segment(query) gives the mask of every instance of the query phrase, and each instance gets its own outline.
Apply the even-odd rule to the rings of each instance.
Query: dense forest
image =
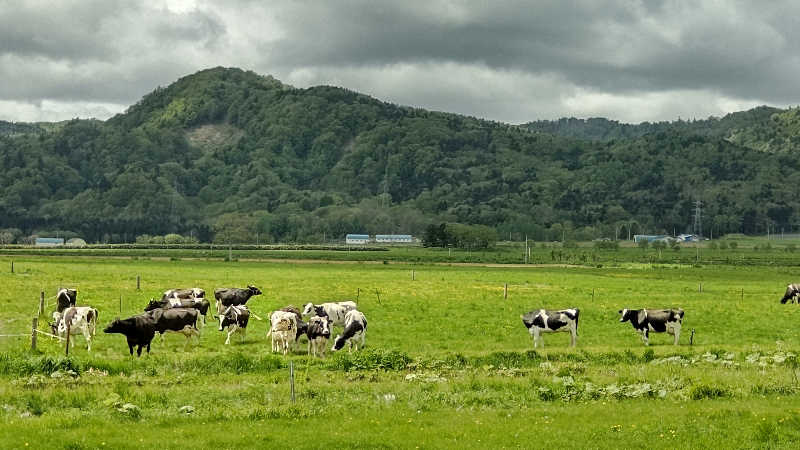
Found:
[[[126,111],[106,121],[74,120],[52,126],[0,122],[0,234],[6,241],[32,235],[80,236],[90,242],[133,242],[137,236],[176,233],[204,241],[243,242],[315,242],[341,240],[346,233],[406,233],[421,235],[429,226],[450,223],[491,227],[502,238],[546,240],[609,238],[636,233],[666,233],[691,231],[695,200],[703,201],[703,234],[717,236],[731,232],[764,233],[768,230],[797,230],[800,220],[800,167],[800,115],[797,110],[762,107],[720,118],[632,125],[601,119],[568,119],[512,125],[386,103],[349,90],[325,86],[297,89],[270,78],[237,69],[215,68],[193,74],[150,93]]]

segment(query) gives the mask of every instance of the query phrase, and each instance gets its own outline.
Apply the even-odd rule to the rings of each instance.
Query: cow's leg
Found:
[[[649,346],[649,331],[648,329],[644,329],[642,333],[642,337],[645,345],[648,346]]]
[[[139,344],[137,350],[137,357],[140,357],[141,355],[142,350],[142,346],[143,345]],[[132,350],[132,346],[131,349],[131,355],[133,354]],[[148,346],[148,354],[149,352],[149,344]]]
[[[227,333],[227,337],[225,343],[225,345],[229,345],[230,343],[230,338],[237,328],[237,325],[235,324],[231,324],[229,328]]]
[[[129,349],[130,355],[131,356],[133,356],[134,351],[133,347],[135,346],[130,342],[128,342]],[[141,345],[139,348],[139,354],[141,351]]]
[[[535,326],[532,327],[533,332],[534,348],[537,348],[538,345],[544,346],[541,334],[539,328]]]
[[[576,347],[577,334],[576,330],[574,326],[573,325],[570,329],[571,341],[571,345],[572,347]]]
[[[678,345],[679,341],[680,334],[681,330],[681,325],[679,324],[673,328],[674,340],[674,345]]]

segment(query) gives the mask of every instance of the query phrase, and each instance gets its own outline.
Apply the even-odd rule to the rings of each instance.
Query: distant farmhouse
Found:
[[[53,238],[37,237],[35,240],[35,246],[63,246],[66,241],[62,238]]]
[[[392,244],[409,244],[414,242],[412,235],[375,235],[374,237],[364,234],[346,234],[345,244],[359,244],[364,245],[369,243]]]
[[[369,235],[363,234],[347,234],[345,239],[346,244],[367,244],[369,241]]]
[[[653,242],[660,241],[667,242],[672,239],[670,236],[664,235],[634,235],[634,242],[638,243],[642,241]]]

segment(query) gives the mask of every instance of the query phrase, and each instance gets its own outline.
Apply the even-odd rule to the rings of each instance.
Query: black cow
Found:
[[[800,284],[789,284],[783,297],[781,300],[781,303],[784,304],[788,302],[792,303],[796,303],[800,302]]]
[[[630,321],[635,330],[641,334],[645,345],[649,345],[649,332],[666,332],[674,335],[674,345],[678,345],[684,311],[679,309],[640,309],[636,310],[628,309],[619,310],[620,318],[620,322]]]
[[[116,319],[104,329],[104,333],[116,333],[125,335],[129,347],[130,355],[133,356],[133,347],[138,345],[137,352],[137,356],[141,356],[142,347],[145,346],[149,355],[151,342],[156,332],[156,323],[154,318],[147,314],[143,314],[125,319]]]
[[[57,293],[56,297],[57,307],[56,311],[61,313],[67,308],[76,306],[77,293],[77,289],[61,288]]]
[[[580,310],[575,308],[560,310],[548,310],[542,309],[534,310],[520,316],[533,339],[535,349],[539,343],[544,346],[541,333],[546,332],[569,332],[571,335],[571,346],[575,347],[578,334],[578,326]]]
[[[246,289],[238,288],[221,288],[215,289],[214,295],[215,295],[217,315],[221,314],[223,310],[229,306],[236,305],[242,305],[246,304],[250,297],[263,294],[260,290],[254,286],[250,285]]]
[[[198,311],[194,309],[177,308],[167,309],[157,308],[145,314],[149,316],[155,321],[155,331],[160,334],[162,343],[164,342],[164,334],[167,332],[173,332],[182,334],[187,338],[186,345],[193,335],[199,337],[200,333],[196,326],[198,315]]]
[[[250,312],[248,308],[244,305],[233,305],[228,307],[220,316],[220,322],[219,331],[223,331],[227,326],[229,329],[225,343],[226,345],[230,343],[230,338],[235,332],[240,331],[242,335],[242,341],[244,341],[246,333],[246,328],[249,322]]]
[[[207,313],[210,307],[210,302],[204,298],[192,298],[184,299],[173,297],[167,297],[160,300],[151,299],[148,304],[144,309],[145,313],[157,309],[183,308],[185,309],[196,309],[203,317],[201,324],[205,325]]]

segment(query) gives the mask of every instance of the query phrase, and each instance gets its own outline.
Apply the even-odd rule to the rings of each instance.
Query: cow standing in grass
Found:
[[[781,300],[781,304],[790,303],[796,303],[800,302],[800,284],[789,284],[783,297]]]
[[[227,327],[229,328],[226,340],[224,345],[229,345],[231,336],[236,332],[240,332],[242,342],[244,342],[246,333],[246,329],[249,321],[250,313],[249,309],[244,305],[240,305],[236,306],[229,306],[220,316],[220,320],[219,331],[223,331]]]
[[[316,305],[312,303],[307,303],[304,308],[302,315],[310,315],[314,314],[320,316],[328,316],[332,326],[335,325],[339,325],[344,326],[346,314],[350,311],[357,309],[357,304],[353,301],[344,301],[340,302],[329,302]]]
[[[266,336],[271,338],[273,352],[281,352],[285,355],[295,343],[297,332],[297,322],[296,315],[292,312],[278,310],[273,312],[270,316],[270,328]]]
[[[327,344],[330,337],[330,330],[329,321],[327,316],[314,316],[309,319],[305,332],[308,337],[308,352],[310,355],[317,356],[324,358]]]
[[[186,309],[196,309],[202,317],[201,325],[205,325],[207,313],[210,307],[209,301],[204,298],[187,298],[167,297],[160,300],[151,299],[148,304],[144,309],[145,313],[157,309],[183,308]]]
[[[649,345],[649,332],[665,332],[674,336],[674,345],[678,345],[684,311],[679,309],[640,309],[636,310],[628,309],[619,310],[620,318],[620,322],[630,321],[634,329],[641,334],[645,345]]]
[[[533,338],[534,349],[540,344],[544,346],[541,333],[564,332],[569,332],[571,335],[571,346],[575,347],[578,333],[579,309],[575,308],[560,310],[548,310],[542,309],[534,310],[520,316],[524,324]]]
[[[182,334],[186,337],[185,347],[194,335],[199,339],[200,333],[196,325],[198,318],[198,311],[194,309],[185,309],[181,308],[163,309],[158,308],[147,313],[155,322],[155,331],[160,334],[162,345],[164,341],[164,335],[167,331]]]
[[[367,320],[363,313],[354,309],[347,312],[345,317],[344,330],[341,335],[337,335],[334,340],[334,344],[331,350],[338,351],[347,343],[349,352],[352,352],[354,346],[357,351],[359,347],[359,340],[362,350],[365,345],[365,340],[367,328]]]
[[[150,353],[151,342],[156,332],[156,320],[148,314],[142,314],[125,319],[116,319],[104,329],[104,333],[115,334],[123,334],[126,338],[129,349],[130,355],[133,356],[133,349],[137,346],[137,356],[141,356],[142,348],[146,347],[147,353]]]
[[[91,351],[91,340],[95,336],[98,313],[96,309],[88,306],[82,306],[78,307],[71,307],[64,309],[62,313],[57,311],[53,313],[54,322],[50,324],[53,334],[65,339],[69,333],[69,336],[83,334],[87,344],[87,351]],[[74,348],[74,340],[70,340],[70,345]]]
[[[57,308],[56,309],[57,312],[62,313],[67,308],[76,306],[77,293],[77,289],[62,288],[57,292],[56,299]]]
[[[215,289],[215,307],[218,315],[229,306],[245,305],[250,298],[262,294],[261,290],[254,286],[250,285],[246,289],[238,288],[221,288]]]

